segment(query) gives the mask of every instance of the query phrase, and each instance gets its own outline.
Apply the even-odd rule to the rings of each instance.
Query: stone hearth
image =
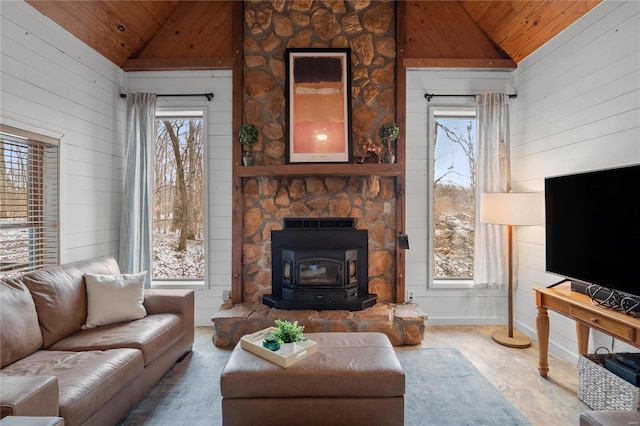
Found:
[[[234,347],[243,335],[255,332],[274,325],[276,319],[296,321],[305,327],[305,332],[355,332],[364,331],[381,332],[387,335],[394,346],[421,344],[424,337],[424,322],[427,316],[416,307],[408,304],[378,303],[374,306],[360,311],[332,310],[317,311],[305,310],[286,310],[270,308],[260,303],[233,304],[227,301],[212,318],[214,326],[213,343],[216,347],[225,348]]]

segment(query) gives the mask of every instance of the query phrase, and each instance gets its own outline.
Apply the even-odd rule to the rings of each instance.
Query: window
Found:
[[[0,127],[0,276],[7,277],[57,264],[59,260],[58,217],[58,140],[5,126]]]
[[[204,171],[204,112],[200,111],[157,111],[155,124],[154,193],[152,228],[152,277],[154,282],[163,281],[203,281],[205,274],[205,230],[204,221],[205,215],[204,188],[205,184]]]
[[[475,108],[471,107],[459,108],[433,109],[431,118],[432,130],[430,151],[432,192],[431,203],[431,249],[432,280],[434,284],[454,284],[467,286],[472,283],[473,270],[475,212],[476,205],[475,192],[476,125]]]

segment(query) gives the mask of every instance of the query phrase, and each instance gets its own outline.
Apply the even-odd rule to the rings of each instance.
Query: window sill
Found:
[[[169,289],[173,288],[188,289],[200,289],[205,287],[205,283],[204,280],[163,280],[161,281],[154,281],[150,284],[152,289]]]
[[[473,289],[473,280],[457,279],[441,279],[439,280],[434,280],[429,289]]]

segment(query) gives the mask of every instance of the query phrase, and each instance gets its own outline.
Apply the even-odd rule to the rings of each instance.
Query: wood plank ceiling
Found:
[[[232,1],[187,1],[153,0],[136,1],[26,0],[29,4],[124,70],[161,69],[206,69],[232,66]],[[598,4],[602,0],[487,0],[425,1],[406,1],[405,33],[406,39],[405,66],[513,68],[521,61]]]

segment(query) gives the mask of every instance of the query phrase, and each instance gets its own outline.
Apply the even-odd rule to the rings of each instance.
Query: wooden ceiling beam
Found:
[[[219,69],[233,69],[234,57],[218,57],[216,58],[158,58],[128,59],[121,68],[125,71],[153,71],[176,70],[196,70]]]
[[[403,62],[405,67],[410,68],[467,68],[490,69],[497,69],[512,70],[517,68],[517,63],[511,59],[469,59],[447,58],[405,58]]]

